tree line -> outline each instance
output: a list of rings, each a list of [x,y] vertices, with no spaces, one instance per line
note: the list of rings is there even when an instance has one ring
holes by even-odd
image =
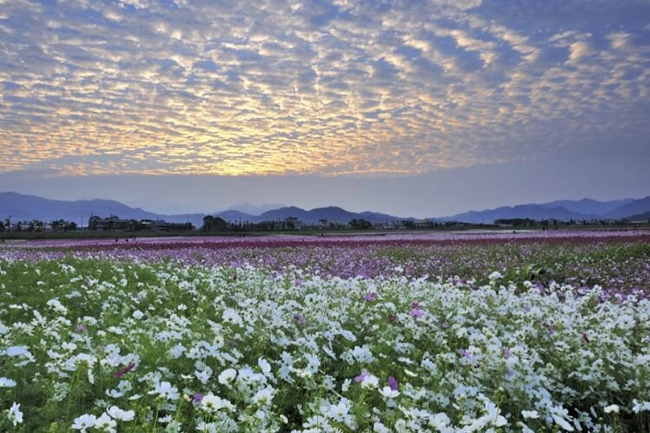
[[[49,223],[36,219],[20,221],[13,223],[7,218],[4,220],[0,220],[0,232],[10,231],[25,232],[38,232],[48,230],[65,232],[77,230],[78,225],[74,222],[61,219],[55,220]]]
[[[374,227],[372,223],[364,219],[353,219],[346,224],[321,219],[318,224],[306,224],[294,217],[289,217],[283,220],[269,221],[265,221],[254,223],[247,221],[227,221],[218,216],[208,215],[203,218],[203,224],[200,231],[209,232],[244,232],[249,231],[258,232],[281,231],[291,231],[305,229],[322,229],[338,230],[348,228],[358,230],[366,230]]]

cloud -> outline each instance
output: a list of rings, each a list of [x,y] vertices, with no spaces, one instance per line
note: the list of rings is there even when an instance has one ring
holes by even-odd
[[[606,30],[601,21],[613,10],[599,2],[529,2],[497,6],[491,1],[322,1],[301,3],[278,0],[267,2],[152,2],[141,0],[102,2],[64,0],[54,5],[17,0],[3,5],[0,27],[0,103],[3,107],[0,119],[0,173],[46,167],[62,175],[198,173],[228,175],[374,173],[378,176],[426,172],[442,167],[458,167],[535,158],[576,143],[616,136],[624,123],[626,133],[647,138],[648,61],[650,52],[647,32],[633,15],[647,10],[643,2],[629,1]],[[572,15],[574,22],[559,13]]]
[[[576,63],[593,53],[593,49],[588,41],[579,41],[572,43],[569,47],[570,54],[569,55],[568,62],[572,63]]]

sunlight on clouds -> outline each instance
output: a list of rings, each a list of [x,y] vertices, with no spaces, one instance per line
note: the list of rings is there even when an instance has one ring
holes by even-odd
[[[345,1],[302,3],[277,0],[262,4],[255,2],[154,2],[135,0],[112,2],[64,1],[57,5],[18,0],[4,4],[0,17],[0,40],[0,141],[0,173],[46,167],[63,176],[122,173],[250,175],[297,174],[388,176],[420,173],[444,167],[459,167],[529,158],[605,135],[616,136],[624,119],[627,134],[648,136],[646,103],[650,84],[648,30],[619,27],[615,30],[555,28],[527,32],[525,28],[509,26],[507,17],[492,16],[491,2],[442,0],[404,3]]]

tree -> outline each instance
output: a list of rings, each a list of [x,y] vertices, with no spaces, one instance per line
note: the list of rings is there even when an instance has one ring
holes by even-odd
[[[410,220],[406,220],[402,222],[404,223],[403,224],[406,229],[414,229],[416,228],[416,224],[414,221]]]
[[[372,228],[372,223],[364,219],[353,219],[347,224],[353,229],[362,230],[366,230]]]
[[[203,219],[203,224],[201,228],[202,231],[226,231],[228,228],[228,224],[225,220],[220,217],[216,217],[211,215],[206,215]]]
[[[213,225],[214,221],[214,217],[211,215],[205,215],[203,219],[203,224],[201,228],[202,231],[210,231]]]
[[[295,230],[298,220],[296,217],[287,217],[283,222],[283,229],[290,230]]]

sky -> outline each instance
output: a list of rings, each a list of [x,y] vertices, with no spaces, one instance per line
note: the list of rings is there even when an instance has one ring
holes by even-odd
[[[612,199],[650,196],[650,35],[650,2],[646,0],[330,0],[302,1],[81,0],[0,0],[0,191],[13,191],[60,199],[108,198],[162,213],[213,212],[241,203],[282,203],[307,208],[336,205],[355,211],[372,210],[403,216],[442,216],[473,209],[568,198]]]

